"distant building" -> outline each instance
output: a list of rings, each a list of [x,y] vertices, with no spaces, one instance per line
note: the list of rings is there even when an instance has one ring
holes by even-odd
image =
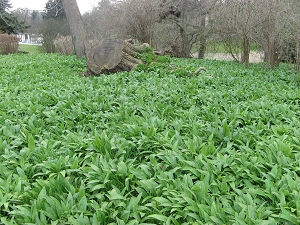
[[[21,33],[18,34],[19,42],[21,43],[38,44],[42,44],[43,39],[41,35],[37,34]]]
[[[18,34],[18,38],[19,38],[21,43],[30,43],[31,41],[30,34],[26,33],[22,34]]]

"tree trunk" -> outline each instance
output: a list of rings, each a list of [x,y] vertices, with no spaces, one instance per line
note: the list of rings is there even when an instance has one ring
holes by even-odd
[[[299,46],[300,38],[298,38],[297,41],[296,47],[296,51],[295,66],[295,70],[299,72],[300,70],[300,61],[299,50]]]
[[[248,36],[246,35],[244,35],[243,40],[243,44],[242,49],[243,47],[242,51],[243,49],[242,56],[242,61],[244,62],[245,68],[248,68],[249,67],[249,63],[250,49],[250,40]]]
[[[206,39],[202,39],[204,40],[200,41],[200,46],[198,52],[198,59],[204,59],[205,54],[206,50]]]
[[[185,58],[189,58],[191,56],[190,51],[190,47],[188,37],[186,33],[186,32],[182,26],[180,29],[181,44],[179,45],[181,46],[180,49],[180,53],[179,57]]]
[[[96,75],[114,73],[124,71],[130,71],[134,69],[138,64],[143,64],[142,60],[136,58],[137,53],[143,50],[149,46],[149,45],[145,43],[140,46],[135,46],[125,41],[118,39],[108,39],[90,49],[87,54],[87,62],[89,70],[85,75]]]
[[[84,25],[76,0],[62,0],[63,5],[66,16],[69,24],[73,42],[74,44],[76,55],[79,58],[84,57],[86,54],[86,49],[87,37]]]
[[[274,67],[279,66],[279,60],[277,48],[276,41],[271,38],[269,39],[272,39],[268,41],[267,52],[265,54],[267,64],[270,69],[274,69]]]
[[[205,28],[206,18],[206,14],[205,14],[203,15],[202,16],[201,21],[200,26],[201,24],[201,31],[199,32],[202,32],[200,36],[200,46],[198,52],[198,59],[203,59],[205,54],[206,48],[206,39]]]

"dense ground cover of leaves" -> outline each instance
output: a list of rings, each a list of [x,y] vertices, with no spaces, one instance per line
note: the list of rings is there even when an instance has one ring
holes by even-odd
[[[298,224],[300,216],[300,95],[299,88],[294,81],[295,74],[286,68],[268,71],[257,65],[251,65],[249,70],[245,70],[242,65],[227,62],[172,59],[170,64],[161,65],[154,63],[149,67],[132,72],[92,78],[79,75],[85,68],[85,62],[72,56],[45,55],[9,55],[0,57],[0,212],[1,224],[202,224]],[[200,66],[206,66],[208,71],[197,76],[190,75]]]

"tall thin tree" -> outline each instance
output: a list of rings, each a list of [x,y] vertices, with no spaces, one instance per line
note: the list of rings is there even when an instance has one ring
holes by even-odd
[[[62,0],[63,5],[66,16],[69,24],[72,37],[75,49],[76,55],[78,58],[82,58],[86,55],[87,39],[87,35],[85,29],[84,23],[81,16],[76,0]]]

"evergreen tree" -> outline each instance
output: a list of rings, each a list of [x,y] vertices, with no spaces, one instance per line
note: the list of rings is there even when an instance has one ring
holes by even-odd
[[[42,12],[43,19],[65,19],[66,17],[63,7],[62,2],[61,0],[49,0],[46,4],[45,8],[45,12],[43,14]]]
[[[14,33],[23,32],[29,27],[25,25],[25,22],[22,22],[18,21],[17,17],[7,11],[12,8],[11,3],[10,5],[9,0],[0,0],[0,31],[4,32],[2,33],[7,33],[9,34]]]

